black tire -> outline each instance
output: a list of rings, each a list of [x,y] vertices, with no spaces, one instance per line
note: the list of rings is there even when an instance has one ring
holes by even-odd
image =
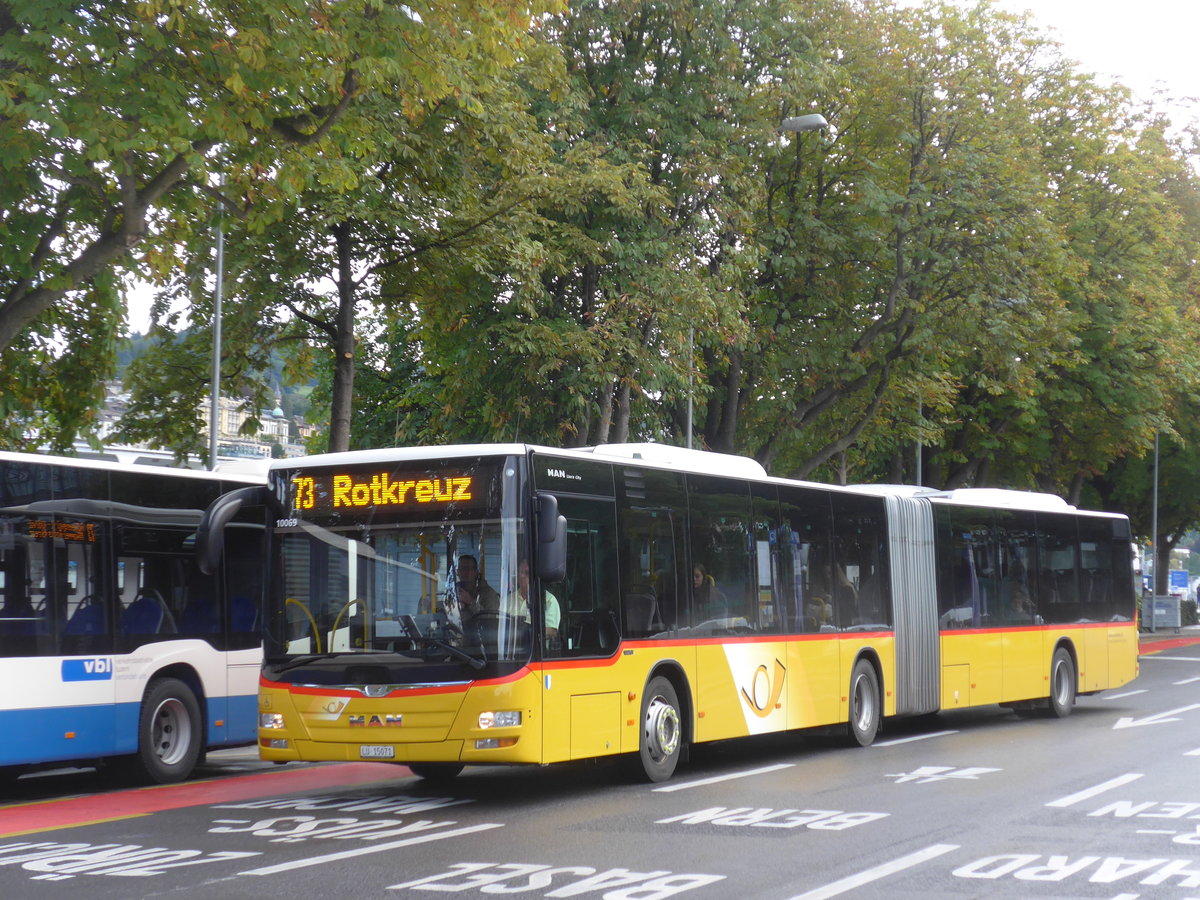
[[[203,746],[203,722],[197,697],[184,682],[174,678],[162,678],[151,682],[142,701],[138,730],[138,748],[134,761],[138,775],[154,783],[164,784],[182,781],[190,775],[199,760]]]
[[[1064,718],[1070,714],[1074,705],[1077,689],[1077,676],[1074,663],[1070,654],[1065,648],[1059,647],[1055,652],[1052,660],[1050,676],[1050,694],[1048,704],[1049,715],[1056,718]]]
[[[882,714],[880,685],[874,668],[866,659],[860,659],[856,663],[852,673],[849,692],[849,717],[847,725],[847,732],[850,742],[859,746],[869,746],[874,740],[880,728]]]
[[[432,783],[445,783],[451,781],[462,772],[464,765],[457,763],[411,763],[407,765],[414,775]]]
[[[657,783],[669,779],[673,774],[680,760],[683,747],[683,728],[679,702],[674,686],[667,678],[657,676],[650,680],[644,692],[641,707],[641,726],[639,742],[639,755],[642,773],[647,780]]]

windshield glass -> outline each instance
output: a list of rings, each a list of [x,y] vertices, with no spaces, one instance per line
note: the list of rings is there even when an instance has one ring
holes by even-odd
[[[524,523],[519,513],[519,459],[497,458],[391,462],[369,466],[291,469],[274,474],[293,514],[276,520],[274,535],[267,661],[283,667],[319,664],[322,659],[371,664],[356,677],[347,670],[334,680],[371,682],[419,680],[435,676],[399,673],[396,668],[445,667],[461,677],[500,663],[527,662],[532,644],[528,615],[514,605],[511,596],[525,553]]]

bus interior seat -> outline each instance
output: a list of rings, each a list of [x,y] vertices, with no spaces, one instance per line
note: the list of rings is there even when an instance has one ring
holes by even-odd
[[[166,607],[155,590],[147,590],[140,594],[122,612],[120,623],[121,634],[156,634],[172,630],[166,627],[168,620]]]
[[[571,614],[574,621],[572,625],[571,649],[585,655],[590,652],[608,652],[616,648],[620,641],[620,632],[613,610],[599,609],[582,615],[576,618],[576,614]]]
[[[179,622],[180,632],[188,634],[209,634],[216,633],[219,629],[219,619],[216,605],[210,596],[194,597],[185,608]]]
[[[28,636],[46,633],[46,620],[35,611],[31,602],[27,598],[15,599],[7,603],[0,610],[0,635],[11,636]]]
[[[652,589],[647,586],[636,586],[624,596],[624,609],[626,629],[633,635],[645,634],[662,628],[658,620],[658,612],[657,601]]]
[[[77,607],[65,626],[64,633],[68,635],[79,636],[107,634],[106,612],[104,604],[95,597],[85,597]]]
[[[253,633],[257,630],[258,616],[258,607],[252,600],[240,593],[232,597],[230,605],[230,620],[231,630],[235,633]]]

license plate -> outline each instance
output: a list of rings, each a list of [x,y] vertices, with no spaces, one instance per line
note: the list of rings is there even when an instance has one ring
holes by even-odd
[[[392,759],[395,755],[395,748],[390,745],[360,745],[360,757],[368,759]]]

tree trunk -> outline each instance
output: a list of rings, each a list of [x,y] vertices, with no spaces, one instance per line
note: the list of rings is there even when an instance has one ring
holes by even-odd
[[[338,255],[338,306],[334,339],[335,364],[331,400],[329,447],[330,452],[350,450],[351,424],[354,380],[356,288],[352,273],[353,243],[350,225],[339,223],[332,227]]]

